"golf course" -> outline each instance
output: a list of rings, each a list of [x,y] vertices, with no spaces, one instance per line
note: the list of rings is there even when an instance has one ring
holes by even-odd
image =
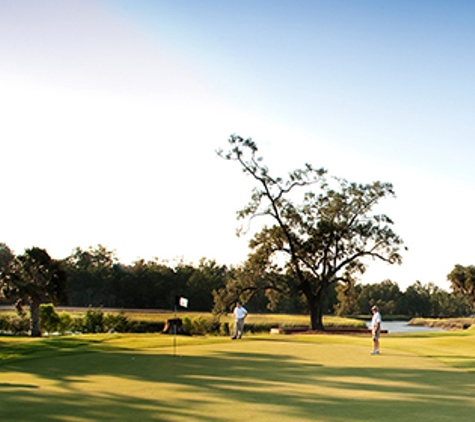
[[[100,334],[42,338],[0,337],[0,421],[78,422],[83,421],[324,421],[332,422],[343,421],[473,421],[475,410],[475,331],[470,329],[445,332],[382,335],[380,356],[370,356],[371,340],[368,335],[269,335],[246,335],[242,340],[232,341],[228,337],[202,336],[191,337],[156,334]]]

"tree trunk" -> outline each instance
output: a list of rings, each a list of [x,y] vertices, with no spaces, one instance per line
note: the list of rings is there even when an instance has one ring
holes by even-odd
[[[311,330],[317,330],[322,331],[324,330],[323,321],[323,308],[325,296],[325,289],[322,287],[317,290],[317,292],[311,298],[307,297],[308,302],[310,310],[311,324]]]
[[[40,302],[39,300],[30,298],[30,332],[31,337],[41,337],[42,333],[41,331],[40,320],[40,315],[39,311],[40,307]]]

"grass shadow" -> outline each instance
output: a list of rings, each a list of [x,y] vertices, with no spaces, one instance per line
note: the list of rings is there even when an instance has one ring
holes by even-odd
[[[0,420],[28,421],[40,415],[43,422],[67,420],[73,415],[82,421],[120,421],[135,420],[158,421],[185,420],[209,422],[240,420],[244,415],[254,413],[253,420],[261,421],[274,420],[294,421],[298,420],[339,421],[397,421],[417,418],[422,421],[472,421],[475,408],[475,375],[454,369],[405,368],[404,359],[423,359],[401,354],[397,366],[384,366],[384,356],[379,356],[370,361],[366,349],[344,345],[328,345],[258,342],[244,342],[232,349],[226,344],[179,349],[190,353],[180,357],[161,351],[137,351],[110,347],[100,350],[89,349],[77,354],[60,353],[53,355],[44,355],[35,360],[5,362],[0,367],[0,382],[3,374],[15,374],[19,381],[0,383]],[[355,365],[338,365],[338,361],[332,358],[338,354],[354,354]],[[50,388],[33,387],[22,379],[30,375]],[[237,408],[240,412],[232,412],[229,408]],[[24,388],[26,394],[18,394]]]

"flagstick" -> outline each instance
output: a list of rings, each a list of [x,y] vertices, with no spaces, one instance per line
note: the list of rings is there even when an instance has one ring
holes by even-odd
[[[177,307],[175,304],[174,311],[175,315],[174,328],[173,345],[173,355],[176,356],[176,345],[177,327]]]

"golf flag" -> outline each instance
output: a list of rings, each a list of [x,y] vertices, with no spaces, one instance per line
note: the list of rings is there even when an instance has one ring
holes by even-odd
[[[179,300],[179,306],[184,307],[182,308],[187,308],[188,306],[188,299],[184,297],[180,297]]]

